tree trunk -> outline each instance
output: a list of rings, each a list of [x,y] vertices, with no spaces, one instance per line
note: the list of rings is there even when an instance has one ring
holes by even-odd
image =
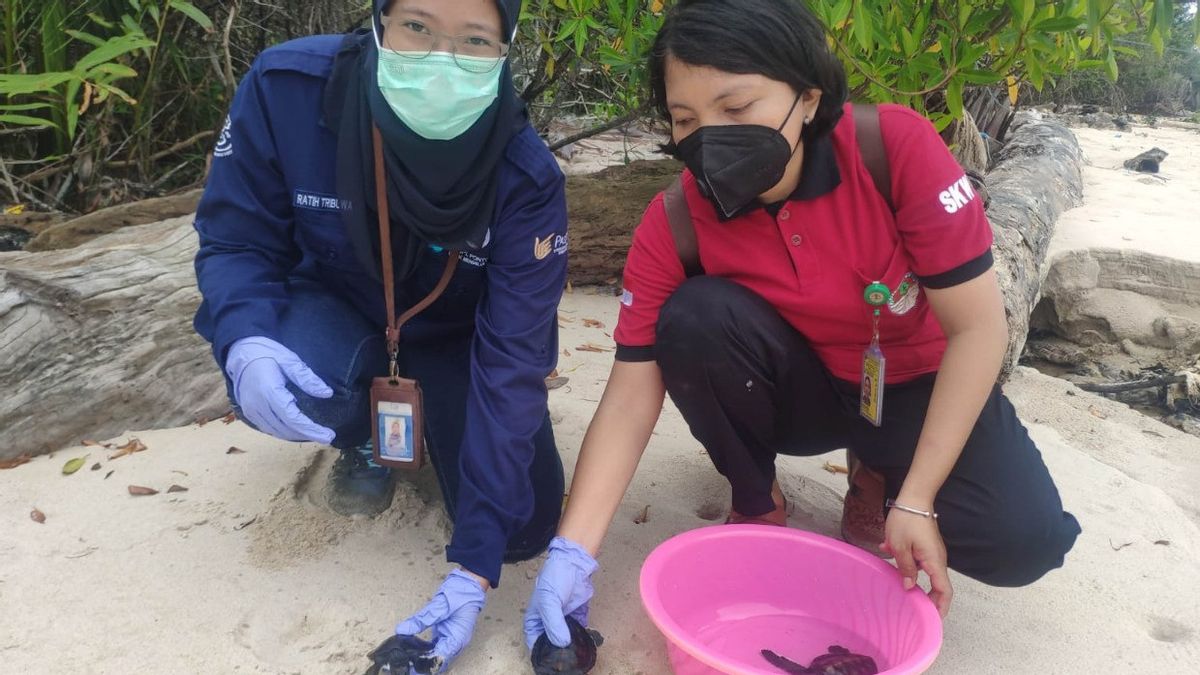
[[[1058,217],[1065,211],[1082,203],[1082,152],[1073,133],[1060,123],[1033,113],[1022,112],[1017,115],[1010,129],[1007,143],[998,154],[996,166],[986,177],[991,199],[988,215],[995,237],[993,248],[1000,287],[1003,294],[1009,326],[1009,347],[1005,362],[1003,375],[1006,379],[1023,351],[1028,332],[1030,316],[1039,299],[1041,286],[1046,271],[1046,256]]]
[[[152,428],[185,424],[197,417],[218,414],[227,407],[223,381],[206,344],[192,329],[191,318],[200,300],[192,265],[197,243],[190,216],[124,229],[64,251],[0,253],[0,389],[6,393],[0,404],[0,459],[52,450],[91,437],[109,437],[131,428]],[[1031,311],[1038,300],[1047,248],[1059,213],[1081,202],[1080,150],[1073,135],[1063,126],[1022,113],[1014,123],[1009,142],[987,180],[992,200],[989,214],[995,234],[996,268],[1004,294],[1011,335],[1006,371],[1015,363],[1023,348]],[[680,164],[668,160],[636,162],[588,176],[571,177],[567,186],[572,243],[570,277],[574,284],[617,283],[633,233],[649,201],[678,175]]]

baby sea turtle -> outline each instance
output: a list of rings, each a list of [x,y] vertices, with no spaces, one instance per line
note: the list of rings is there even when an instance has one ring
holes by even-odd
[[[367,655],[374,663],[366,670],[366,675],[380,675],[390,673],[394,675],[410,675],[410,670],[418,675],[432,675],[440,671],[443,658],[431,655],[434,644],[414,636],[393,635]]]
[[[761,650],[762,656],[774,666],[787,673],[802,675],[875,675],[880,672],[874,660],[870,657],[853,653],[841,646],[833,645],[828,648],[828,653],[816,657],[807,668],[767,649]]]
[[[603,642],[603,638],[599,632],[584,628],[578,621],[571,617],[566,617],[572,641],[568,647],[560,648],[553,645],[545,633],[538,639],[534,646],[531,659],[535,675],[585,675],[595,666],[597,658],[597,649]]]

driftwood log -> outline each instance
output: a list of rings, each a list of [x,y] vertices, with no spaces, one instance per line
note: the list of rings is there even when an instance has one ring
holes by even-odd
[[[0,459],[55,450],[88,438],[108,438],[129,430],[188,424],[198,415],[219,415],[227,406],[222,378],[205,343],[192,329],[191,318],[199,302],[192,262],[198,244],[189,217],[128,228],[68,250],[39,253],[20,252],[0,254],[0,385],[5,393],[0,401]]]
[[[995,237],[993,248],[1000,288],[1003,294],[1009,326],[1009,348],[1003,372],[1005,379],[1016,364],[1023,350],[1028,333],[1030,316],[1038,301],[1047,263],[1046,256],[1057,220],[1063,212],[1082,203],[1082,152],[1074,135],[1061,123],[1034,113],[1023,112],[1017,115],[1009,131],[1008,142],[998,154],[995,166],[986,178],[991,200],[988,213]]]
[[[190,216],[122,229],[66,250],[0,253],[0,391],[0,459],[49,451],[90,438],[107,438],[131,429],[180,425],[222,413],[227,407],[223,383],[205,342],[194,333],[190,320],[199,300],[191,263],[197,246]],[[1014,122],[1008,142],[987,182],[993,200],[989,212],[996,235],[995,254],[1012,333],[1008,364],[1015,363],[1025,341],[1030,313],[1038,298],[1047,248],[1058,214],[1081,201],[1080,151],[1072,134],[1059,124],[1022,114]],[[570,277],[574,284],[617,284],[634,228],[649,201],[677,175],[680,167],[673,161],[643,161],[568,180],[572,241]]]

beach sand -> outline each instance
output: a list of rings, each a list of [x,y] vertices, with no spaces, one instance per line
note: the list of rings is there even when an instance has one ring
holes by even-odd
[[[334,452],[314,445],[279,442],[237,423],[217,421],[185,428],[127,432],[113,442],[138,437],[149,449],[122,458],[97,446],[65,449],[0,474],[0,672],[203,673],[361,673],[369,663],[364,655],[428,599],[449,568],[443,558],[450,528],[429,469],[401,484],[393,507],[376,519],[343,519],[325,510],[321,493]],[[1194,673],[1200,653],[1200,441],[1111,402],[1025,368],[1006,386],[1084,532],[1064,566],[1029,588],[995,590],[954,574],[956,597],[934,673]],[[663,642],[642,610],[636,587],[641,561],[658,543],[682,531],[719,522],[728,507],[728,489],[669,402],[636,477],[611,528],[600,557],[590,623],[607,636],[596,674],[669,673]],[[1200,173],[1182,168],[1188,150],[1158,138],[1175,130],[1140,130],[1172,153],[1163,170],[1180,171],[1163,186],[1106,166],[1110,132],[1080,133],[1093,165],[1086,168],[1088,210],[1112,236],[1086,245],[1150,247],[1163,237],[1173,237],[1170,250],[1200,251],[1194,216],[1171,210],[1155,221],[1163,234],[1151,236],[1136,228],[1147,206],[1187,186],[1195,191]],[[550,394],[550,409],[569,474],[611,365],[613,354],[579,351],[578,345],[609,345],[619,303],[610,293],[578,289],[563,298],[560,371],[571,382]],[[522,611],[540,560],[507,567],[454,671],[469,674],[529,673],[521,626]],[[824,462],[844,463],[841,452],[813,458],[782,458],[778,464],[794,527],[835,535],[846,478],[823,470]],[[79,473],[62,475],[65,461],[88,455]],[[129,485],[155,487],[157,496],[130,496]],[[1113,155],[1132,156],[1149,143],[1137,142]],[[44,524],[29,518],[33,507],[45,514]],[[1198,138],[1178,131],[1193,149]],[[634,522],[648,505],[648,522]]]

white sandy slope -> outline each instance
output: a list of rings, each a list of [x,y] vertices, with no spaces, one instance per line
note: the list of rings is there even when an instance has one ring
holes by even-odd
[[[449,530],[429,471],[401,487],[393,508],[376,519],[345,520],[322,507],[321,489],[333,453],[312,445],[277,442],[242,425],[218,423],[135,433],[150,449],[115,461],[96,448],[69,448],[0,475],[0,673],[128,672],[357,673],[367,665],[364,654],[425,601],[448,569],[442,554]],[[1023,368],[1006,387],[1039,445],[1084,533],[1063,567],[1028,589],[993,589],[955,575],[957,595],[935,673],[1196,673],[1200,650],[1200,442],[1116,404]],[[608,637],[597,674],[668,673],[664,646],[641,608],[635,585],[641,562],[656,544],[683,530],[712,524],[727,509],[727,488],[669,403],[636,478],[612,527],[601,557],[591,623]],[[613,356],[577,351],[579,344],[608,345],[618,306],[614,298],[576,290],[564,299],[561,370],[571,384],[551,394],[551,410],[565,464],[570,472]],[[455,672],[486,675],[529,672],[519,621],[538,563],[507,567]],[[823,471],[825,460],[843,461],[840,454],[780,460],[780,475],[792,506],[791,525],[831,535],[836,532],[845,477]],[[1089,200],[1119,188],[1142,200],[1161,199],[1197,173],[1160,187],[1093,166],[1086,169]],[[1179,215],[1171,235],[1200,249],[1192,220]],[[65,461],[88,453],[86,468],[71,477],[60,474]],[[130,483],[164,491],[148,498],[128,495]],[[29,519],[33,506],[47,515],[43,525]],[[1099,153],[1084,131],[1082,141],[1093,158]],[[602,321],[604,329],[583,326],[584,317]],[[649,523],[632,521],[649,504]],[[186,486],[187,492],[166,494],[171,484]],[[1164,169],[1186,153],[1174,151]],[[247,451],[226,455],[230,445]]]

